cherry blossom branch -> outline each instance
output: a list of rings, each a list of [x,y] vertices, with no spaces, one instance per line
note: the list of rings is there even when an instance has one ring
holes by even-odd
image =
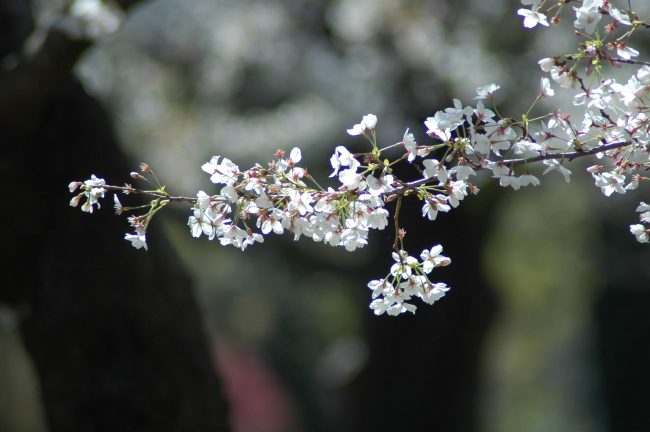
[[[563,160],[572,161],[578,158],[603,153],[607,151],[632,145],[628,140],[624,142],[614,143],[603,145],[587,151],[579,151],[567,153],[551,154],[541,155],[529,158],[508,159],[498,162],[510,168],[527,164],[534,163],[546,160]],[[419,187],[428,184],[437,182],[439,180],[433,176],[429,178],[424,178],[414,181],[406,183],[396,189],[390,193],[386,194],[386,200],[394,199],[394,197],[403,196],[409,192],[415,191]],[[479,170],[485,170],[485,168],[479,165],[474,167]]]
[[[450,212],[468,195],[480,192],[469,178],[487,169],[502,187],[539,186],[540,180],[529,172],[529,165],[540,162],[546,166],[544,174],[555,169],[570,182],[571,171],[562,164],[582,157],[608,154],[600,163],[586,169],[605,196],[625,193],[650,179],[641,175],[650,168],[648,117],[650,93],[650,61],[631,59],[640,53],[627,44],[638,23],[632,12],[620,11],[604,0],[586,0],[575,8],[576,20],[572,23],[580,39],[577,54],[543,58],[537,63],[551,78],[543,77],[536,98],[518,122],[500,114],[493,95],[501,86],[490,84],[477,88],[474,106],[464,106],[460,99],[426,119],[427,135],[438,142],[432,145],[418,145],[413,134],[406,129],[402,141],[380,148],[376,136],[377,116],[369,114],[347,131],[349,135],[362,137],[370,142],[371,152],[353,154],[344,146],[337,146],[329,162],[340,184],[337,189],[321,187],[305,168],[298,166],[302,156],[299,148],[293,148],[288,156],[280,149],[266,166],[256,164],[243,172],[231,159],[215,156],[201,168],[220,189],[209,193],[198,191],[195,197],[169,195],[148,165],[142,163],[140,170],[152,178],[131,172],[132,178],[149,182],[153,190],[138,190],[129,185],[113,187],[94,175],[83,182],[70,182],[71,204],[90,214],[100,206],[99,200],[109,191],[149,196],[152,202],[136,207],[124,207],[114,194],[116,212],[145,209],[144,214],[127,218],[135,233],[124,236],[136,248],[146,248],[146,229],[155,214],[173,200],[192,204],[188,226],[193,237],[204,237],[242,249],[265,240],[263,235],[292,233],[295,240],[304,237],[352,252],[367,245],[370,229],[384,230],[389,224],[388,202],[397,201],[392,215],[395,232],[392,255],[395,262],[386,276],[367,284],[372,291],[370,307],[376,314],[395,315],[417,309],[409,301],[416,296],[429,305],[441,298],[449,288],[443,283],[431,283],[428,275],[433,269],[450,263],[439,244],[421,252],[419,260],[404,249],[405,231],[399,226],[402,199],[410,194],[423,202],[422,217],[434,221],[439,212]],[[538,102],[555,94],[551,80],[565,90],[575,89],[573,105],[583,108],[583,120],[577,122],[557,108],[551,114],[531,115]],[[619,62],[640,66],[625,84],[613,78],[603,79],[603,61]],[[525,27],[550,26],[539,2],[524,0],[532,9],[519,9]],[[421,178],[408,182],[395,177],[393,169],[397,163],[409,163]],[[636,223],[629,228],[639,242],[650,243],[650,228]],[[642,202],[637,209],[641,222],[650,224],[650,207]],[[605,14],[612,18],[600,34],[596,27]],[[621,25],[629,28],[611,42],[606,40]],[[382,152],[403,147],[404,153],[394,157]],[[550,23],[559,24],[561,7]],[[439,160],[431,156],[444,148]],[[312,180],[317,189],[306,185]],[[617,57],[609,55],[615,49]]]
[[[607,151],[632,145],[632,143],[628,141],[624,141],[624,142],[605,144],[586,151],[581,150],[573,152],[567,153],[551,154],[541,155],[529,158],[511,159],[501,161],[505,165],[511,167],[523,165],[529,163],[534,163],[546,160],[565,160],[572,161],[578,158],[603,153]]]

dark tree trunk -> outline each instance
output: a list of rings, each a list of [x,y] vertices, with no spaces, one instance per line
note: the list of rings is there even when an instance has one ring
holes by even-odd
[[[650,250],[647,246],[637,243],[633,237],[624,231],[624,227],[630,223],[629,203],[610,209],[604,216],[601,253],[604,288],[600,293],[595,309],[602,387],[602,396],[606,411],[605,416],[609,432],[640,431],[650,430],[650,418],[648,390],[650,386],[650,305]]]
[[[62,35],[52,35],[32,59],[23,59],[17,68],[0,72],[0,176],[5,192],[0,220],[4,233],[0,248],[4,279],[0,287],[0,300],[12,306],[19,315],[24,342],[36,368],[51,432],[126,431],[228,431],[227,408],[188,276],[154,222],[151,229],[149,252],[135,251],[122,237],[129,228],[123,218],[112,215],[112,199],[109,195],[98,214],[90,216],[66,205],[71,197],[66,186],[70,180],[88,178],[91,173],[111,179],[121,179],[132,169],[118,148],[108,115],[70,74],[71,67],[88,43],[69,41]],[[0,21],[14,25],[0,27],[0,57],[16,49],[29,25],[29,15],[18,1],[4,1],[0,3]]]

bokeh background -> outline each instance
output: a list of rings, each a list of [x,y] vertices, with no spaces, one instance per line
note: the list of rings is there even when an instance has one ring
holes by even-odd
[[[374,235],[370,246],[353,254],[311,243],[309,239],[271,238],[244,253],[188,236],[187,209],[179,206],[155,220],[184,266],[191,277],[214,361],[229,401],[232,428],[235,432],[432,430],[497,432],[649,430],[650,253],[627,232],[627,225],[635,222],[634,206],[644,195],[614,197],[606,201],[576,161],[572,184],[550,175],[541,178],[543,187],[512,193],[481,179],[482,192],[434,223],[421,220],[417,203],[407,210],[407,244],[413,253],[441,242],[454,263],[438,277],[453,286],[447,297],[433,307],[419,306],[417,316],[374,317],[368,307],[367,281],[384,273],[390,260],[391,230]],[[493,81],[502,85],[497,95],[501,112],[516,116],[535,98],[541,74],[537,59],[570,50],[577,43],[569,25],[562,30],[523,31],[516,1],[504,0],[147,0],[128,13],[123,28],[94,45],[76,66],[75,73],[86,91],[109,111],[120,146],[134,167],[146,160],[170,190],[188,195],[213,188],[200,166],[213,155],[226,155],[242,167],[269,160],[276,149],[302,148],[304,166],[324,180],[329,173],[328,157],[337,144],[359,149],[362,144],[344,131],[369,111],[379,116],[378,135],[385,144],[399,141],[408,127],[421,143],[427,141],[422,121],[456,97],[471,105],[476,87]],[[20,311],[0,302],[0,430],[8,432],[48,431],[37,374],[21,338]],[[63,2],[32,1],[37,32],[61,17]],[[570,106],[570,93],[556,88],[556,103]],[[112,253],[121,254],[127,246],[117,235]],[[646,48],[650,39],[640,35],[638,49]],[[633,7],[649,9],[638,0]]]

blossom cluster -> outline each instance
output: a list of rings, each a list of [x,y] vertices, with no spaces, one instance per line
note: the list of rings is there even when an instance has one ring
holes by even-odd
[[[222,185],[220,193],[211,195],[199,190],[188,224],[194,237],[206,236],[211,240],[217,238],[222,245],[230,245],[243,249],[254,243],[263,241],[262,235],[273,233],[282,234],[287,231],[293,234],[295,241],[302,236],[333,246],[341,246],[351,252],[366,245],[369,229],[384,229],[388,223],[388,213],[379,194],[387,190],[389,185],[368,184],[364,178],[355,172],[361,164],[341,146],[331,159],[336,173],[342,166],[347,168],[339,173],[342,185],[338,190],[329,189],[325,190],[316,185],[307,186],[311,176],[304,168],[297,166],[302,157],[300,149],[294,148],[286,159],[284,151],[278,151],[274,160],[264,167],[258,164],[243,172],[229,159],[216,156],[202,166],[203,171],[210,174],[212,183]]]
[[[567,164],[577,158],[591,156],[598,162],[586,169],[605,196],[627,193],[648,178],[643,175],[650,167],[650,101],[650,64],[636,59],[640,53],[628,44],[635,29],[650,29],[650,24],[638,20],[634,11],[621,11],[605,0],[583,0],[574,10],[573,26],[580,40],[576,52],[539,60],[542,72],[536,97],[525,115],[514,117],[501,115],[495,99],[500,86],[492,83],[477,88],[473,104],[467,105],[455,98],[451,106],[438,111],[424,121],[429,141],[419,144],[408,128],[398,142],[381,147],[377,141],[378,116],[369,113],[347,130],[349,135],[366,139],[368,150],[354,154],[344,146],[336,147],[329,160],[332,170],[330,177],[339,181],[334,186],[322,187],[300,163],[303,155],[298,147],[287,153],[279,149],[271,161],[242,170],[230,159],[216,155],[201,167],[218,190],[197,192],[195,197],[172,196],[157,181],[148,165],[140,166],[144,175],[132,173],[130,177],[155,183],[153,191],[113,186],[93,175],[88,181],[70,183],[70,191],[81,190],[70,202],[74,207],[85,197],[82,210],[90,213],[107,191],[144,194],[153,198],[147,206],[124,208],[115,194],[115,209],[119,213],[145,207],[146,213],[128,218],[136,233],[124,236],[135,248],[146,248],[146,229],[153,216],[171,201],[191,203],[188,225],[192,237],[202,237],[243,250],[256,243],[263,243],[265,235],[289,233],[297,240],[303,237],[352,252],[367,245],[370,229],[382,230],[389,226],[392,215],[395,240],[392,255],[395,262],[385,277],[371,281],[372,299],[370,307],[375,314],[396,315],[417,310],[413,298],[432,305],[450,289],[443,282],[431,283],[429,276],[435,268],[450,264],[450,258],[443,256],[440,244],[422,252],[419,260],[408,253],[399,219],[402,200],[414,198],[422,202],[422,217],[431,221],[459,206],[466,197],[480,193],[475,180],[482,171],[502,187],[516,189],[541,184],[535,165],[542,165],[541,176],[556,171],[569,183],[572,173]],[[525,27],[559,25],[566,1],[547,6],[546,0],[521,0],[530,9],[518,9]],[[554,85],[572,94],[573,105],[581,111],[579,120],[559,109],[542,112],[540,101],[555,97]],[[636,68],[623,83],[607,76],[607,68],[626,64]],[[629,227],[639,242],[648,243],[650,230],[640,223]],[[412,166],[412,178],[397,178],[393,170],[398,162]],[[638,208],[642,223],[650,223],[650,207],[642,202]],[[387,209],[395,203],[392,213]]]
[[[386,313],[393,316],[406,312],[415,313],[416,306],[408,302],[414,297],[420,298],[424,302],[431,305],[444,296],[449,289],[445,283],[431,283],[427,276],[434,268],[448,265],[452,262],[448,257],[441,255],[443,246],[437,245],[428,250],[423,250],[420,256],[421,262],[411,256],[403,249],[391,254],[395,262],[392,266],[388,275],[382,279],[369,281],[368,288],[372,290],[372,301],[369,306],[377,316]]]
[[[90,179],[86,180],[83,182],[75,181],[71,182],[68,186],[70,193],[74,193],[78,189],[82,190],[70,200],[70,206],[77,207],[81,200],[85,198],[85,201],[81,207],[81,211],[89,213],[93,213],[93,206],[97,206],[98,210],[101,206],[98,199],[104,198],[106,190],[106,183],[104,179],[98,178],[93,174]]]

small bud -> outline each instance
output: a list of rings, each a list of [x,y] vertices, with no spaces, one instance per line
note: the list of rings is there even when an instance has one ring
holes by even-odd
[[[404,239],[406,235],[406,231],[402,228],[400,228],[398,232],[398,236],[400,239]]]
[[[278,149],[277,151],[276,149],[275,156],[278,158],[283,158],[285,156],[286,152],[284,150]]]
[[[92,213],[93,213],[93,208],[91,203],[90,200],[88,200],[82,205],[81,209],[83,212]]]
[[[84,194],[82,193],[78,195],[77,195],[71,199],[69,204],[73,207],[77,207],[81,198]]]
[[[140,165],[140,169],[142,172],[149,173],[151,172],[151,170],[150,166],[146,163],[142,162]]]
[[[73,193],[78,187],[82,185],[82,183],[77,181],[72,181],[68,186],[70,193]]]
[[[140,174],[136,172],[131,172],[130,175],[131,178],[138,180],[144,180],[145,178]]]

